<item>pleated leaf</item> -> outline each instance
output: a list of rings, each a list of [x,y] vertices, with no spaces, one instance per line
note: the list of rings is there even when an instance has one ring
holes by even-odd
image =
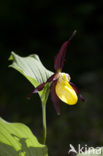
[[[34,87],[36,87],[40,84],[47,81],[47,79],[54,73],[50,71],[45,68],[41,62],[38,56],[39,55],[34,54],[26,57],[22,57],[18,55],[13,52],[11,52],[11,54],[9,58],[9,60],[13,61],[11,65],[8,67],[11,67],[17,70],[18,71],[29,80]],[[46,103],[47,97],[48,99],[49,89],[46,88],[50,88],[49,87],[50,84],[49,84],[45,86],[47,87],[43,89],[45,90],[39,92],[39,95],[41,99],[42,103]],[[48,93],[47,91],[48,90]]]
[[[36,138],[32,133],[30,129],[25,125],[20,123],[11,123],[4,121],[1,117],[0,120],[0,156],[48,156],[47,146],[40,144]]]

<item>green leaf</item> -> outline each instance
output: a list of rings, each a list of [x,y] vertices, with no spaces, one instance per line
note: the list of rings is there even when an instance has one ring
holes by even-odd
[[[44,145],[40,144],[36,138],[32,133],[30,129],[25,125],[20,123],[11,123],[4,121],[1,117],[0,119],[0,156],[48,156],[47,147]]]
[[[17,70],[18,71],[28,79],[34,87],[36,87],[40,84],[47,81],[47,79],[54,73],[50,71],[45,68],[41,62],[38,56],[39,55],[34,54],[27,57],[22,57],[18,55],[13,52],[12,51],[10,56],[9,59],[10,60],[14,62],[8,67],[11,67]],[[47,83],[49,84],[45,86],[47,87],[42,90],[44,91],[40,91],[39,94],[39,95],[41,99],[42,103],[46,103],[49,93],[50,83]],[[47,88],[49,89],[46,89]]]
[[[89,150],[85,150],[84,153],[77,154],[76,156],[103,156],[103,147],[97,147],[95,148],[91,147],[89,148],[87,149]]]

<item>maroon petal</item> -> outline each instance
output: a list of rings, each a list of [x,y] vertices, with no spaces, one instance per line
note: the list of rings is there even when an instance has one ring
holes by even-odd
[[[56,77],[56,73],[54,74],[50,77],[48,79],[46,82],[56,81],[54,80],[58,79]]]
[[[32,93],[37,93],[43,89],[46,83],[53,81],[53,78],[55,81],[55,75],[57,74],[54,74],[50,77],[49,77],[47,81],[43,83],[36,87]]]
[[[57,80],[52,83],[50,92],[51,94],[51,99],[53,103],[55,108],[58,115],[60,115],[60,100],[57,96],[55,91],[55,87],[57,82]]]
[[[41,84],[35,88],[33,92],[28,95],[27,98],[29,100],[31,98],[32,94],[37,93],[43,89],[46,83],[43,83]]]
[[[27,96],[27,99],[30,99],[32,95],[32,94],[37,93],[43,89],[46,83],[53,81],[57,79],[56,77],[56,73],[54,74],[50,77],[49,77],[47,81],[43,83],[36,87],[32,93]]]
[[[41,84],[35,88],[33,92],[31,93],[37,93],[43,89],[46,83],[43,83]]]
[[[71,82],[69,82],[72,87],[78,95],[83,102],[85,102],[85,98],[81,95],[75,84],[74,84]]]
[[[76,32],[75,30],[72,34],[72,36],[68,39],[70,40],[65,41],[61,47],[59,52],[56,57],[54,61],[54,67],[56,71],[58,70],[62,70],[64,64],[66,51],[70,42],[70,41],[74,36]]]

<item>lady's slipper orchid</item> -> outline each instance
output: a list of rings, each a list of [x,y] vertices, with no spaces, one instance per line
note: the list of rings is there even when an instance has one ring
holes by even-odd
[[[85,101],[83,97],[79,92],[76,86],[72,83],[71,83],[70,79],[71,81],[70,75],[66,73],[63,73],[61,72],[64,64],[65,56],[67,49],[71,39],[72,39],[76,32],[77,31],[74,31],[71,37],[66,42],[65,41],[61,47],[59,52],[56,57],[54,61],[54,67],[56,71],[55,74],[54,74],[45,82],[41,84],[37,87],[34,89],[33,93],[37,93],[37,92],[42,90],[44,87],[46,83],[51,82],[51,89],[50,87],[51,98],[55,107],[57,114],[60,114],[60,100],[69,105],[73,105],[77,103],[78,99],[78,95],[77,97],[78,94],[82,101]]]

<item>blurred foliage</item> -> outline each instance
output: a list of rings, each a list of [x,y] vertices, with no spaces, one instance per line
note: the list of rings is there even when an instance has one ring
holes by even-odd
[[[61,116],[58,117],[49,98],[47,105],[47,113],[48,133],[47,144],[49,147],[49,153],[54,156],[67,156],[70,143],[76,146],[79,144],[86,144],[94,146],[99,146],[103,145],[103,121],[102,123],[103,115],[103,79],[103,54],[102,50],[103,40],[102,38],[103,34],[103,1],[70,1],[44,0],[46,1],[38,0],[33,1],[31,0],[19,1],[13,0],[0,0],[0,56],[1,60],[0,71],[0,116],[9,121],[18,121],[26,123],[41,141],[42,131],[42,125],[41,123],[42,119],[40,99],[39,99],[38,95],[33,96],[31,100],[27,101],[26,97],[33,89],[30,83],[20,74],[12,69],[8,69],[8,58],[11,51],[14,51],[22,56],[26,56],[33,53],[37,53],[40,57],[46,68],[53,71],[53,64],[54,58],[63,42],[70,36],[75,28],[77,31],[77,35],[72,41],[66,56],[66,62],[63,70],[71,75],[72,82],[76,83],[82,93],[86,99],[86,104],[79,101],[76,106],[69,106],[62,103],[61,106]]]

